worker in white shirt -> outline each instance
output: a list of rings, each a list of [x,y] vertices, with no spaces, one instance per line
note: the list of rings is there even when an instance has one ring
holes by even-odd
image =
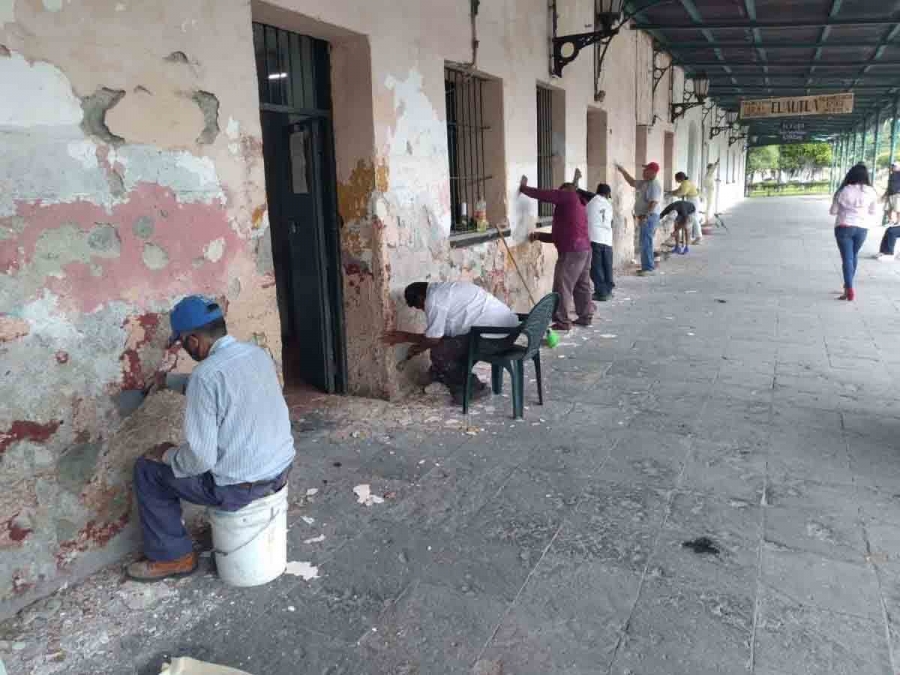
[[[504,303],[472,282],[448,282],[430,283],[421,281],[407,285],[404,294],[408,307],[424,311],[427,325],[424,333],[393,330],[384,334],[383,341],[392,345],[411,343],[406,358],[409,359],[430,349],[432,378],[447,385],[457,401],[462,402],[467,373],[470,332],[473,326],[514,327],[520,324],[518,316]],[[487,385],[476,378],[473,398],[479,398],[490,393]],[[498,351],[507,348],[510,341],[499,335],[496,339]]]
[[[611,189],[608,184],[599,183],[594,194],[585,190],[578,190],[578,194],[586,204],[589,234],[592,250],[591,268],[590,273],[594,288],[593,300],[608,301],[615,286],[613,279],[613,234],[612,230],[613,208],[611,200]]]

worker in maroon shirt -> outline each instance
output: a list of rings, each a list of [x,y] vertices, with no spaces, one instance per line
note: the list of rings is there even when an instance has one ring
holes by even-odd
[[[529,240],[555,244],[558,254],[554,275],[553,289],[561,298],[554,317],[553,330],[566,331],[571,329],[571,313],[573,305],[578,317],[574,323],[583,326],[591,326],[594,307],[592,300],[592,286],[590,275],[592,252],[588,229],[586,208],[576,189],[575,183],[564,183],[558,190],[535,189],[527,186],[527,176],[522,176],[519,191],[529,197],[555,205],[551,232],[531,232]]]

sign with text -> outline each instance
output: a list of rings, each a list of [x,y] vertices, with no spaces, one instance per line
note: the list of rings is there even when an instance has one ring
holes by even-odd
[[[806,140],[807,136],[806,126],[804,122],[781,122],[780,135],[782,141],[789,142],[797,142]]]
[[[774,98],[755,100],[745,100],[741,102],[741,119],[752,119],[782,117],[791,117],[815,115],[839,115],[852,113],[854,108],[854,93],[840,93],[823,95]]]

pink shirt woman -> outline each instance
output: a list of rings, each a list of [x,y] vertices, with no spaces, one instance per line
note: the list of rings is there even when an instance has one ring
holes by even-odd
[[[840,187],[834,196],[830,212],[835,218],[835,236],[842,260],[842,269],[844,284],[844,292],[838,299],[852,301],[856,298],[853,285],[858,263],[858,254],[864,243],[869,225],[874,224],[877,213],[878,196],[871,184],[868,171],[864,164],[858,164],[851,168]]]

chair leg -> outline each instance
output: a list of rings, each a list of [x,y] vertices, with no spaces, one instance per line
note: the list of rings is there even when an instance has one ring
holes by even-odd
[[[518,398],[517,377],[517,370],[514,362],[510,362],[505,366],[510,374],[511,381],[513,416],[514,420],[516,418],[516,414],[518,407],[518,403],[517,396]]]
[[[513,400],[514,410],[514,419],[519,419],[524,417],[524,367],[523,360],[518,360],[513,364],[515,375],[513,380],[514,394]]]
[[[463,414],[468,414],[470,391],[472,372],[471,367],[466,374],[464,385],[463,398]]]
[[[542,382],[542,372],[541,365],[540,354],[539,352],[534,356],[533,361],[535,370],[539,404],[544,405]]]
[[[498,364],[492,364],[492,390],[494,395],[498,395],[502,394],[503,380],[503,367]]]

